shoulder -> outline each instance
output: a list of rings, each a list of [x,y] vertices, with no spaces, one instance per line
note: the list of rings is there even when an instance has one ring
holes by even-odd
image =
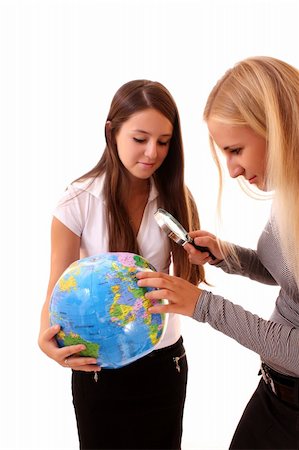
[[[104,202],[102,198],[103,184],[104,180],[103,177],[97,177],[78,181],[75,181],[69,185],[63,196],[56,207],[53,214],[56,218],[77,235],[81,237],[89,218],[93,219],[101,215],[104,207]]]
[[[59,200],[57,206],[58,208],[69,209],[73,208],[82,210],[87,208],[88,210],[90,204],[99,204],[103,203],[103,190],[104,178],[102,175],[101,177],[89,178],[82,180],[77,180],[68,185],[68,186]]]
[[[73,192],[74,193],[80,193],[84,192],[93,196],[100,199],[102,196],[105,177],[106,176],[102,175],[94,178],[89,178],[82,180],[75,181],[69,185],[67,189],[69,193]]]

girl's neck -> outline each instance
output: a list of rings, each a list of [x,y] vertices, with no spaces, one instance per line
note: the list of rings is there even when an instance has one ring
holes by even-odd
[[[137,236],[142,220],[145,209],[148,201],[150,189],[150,179],[146,180],[138,180],[138,182],[131,183],[124,187],[122,194],[124,206],[126,208],[129,220],[132,227],[136,236]]]
[[[122,187],[125,197],[129,197],[133,195],[137,196],[144,195],[148,196],[150,188],[150,179],[139,179],[135,178],[133,179],[128,179],[124,182]]]

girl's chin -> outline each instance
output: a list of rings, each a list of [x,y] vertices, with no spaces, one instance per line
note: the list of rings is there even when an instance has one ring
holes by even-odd
[[[247,183],[248,181],[250,185],[256,188],[260,191],[265,192],[270,192],[271,190],[267,184],[267,182],[263,180],[261,182],[256,176],[255,178],[251,180],[247,180]]]
[[[270,192],[272,190],[268,185],[266,181],[267,180],[263,180],[262,182],[257,184],[257,186],[261,191],[266,192]]]

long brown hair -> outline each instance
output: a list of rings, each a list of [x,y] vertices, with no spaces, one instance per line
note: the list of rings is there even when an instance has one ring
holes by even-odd
[[[147,109],[152,108],[163,114],[173,125],[173,132],[168,153],[163,163],[154,174],[153,178],[159,194],[158,205],[163,207],[176,217],[187,230],[196,229],[200,227],[197,209],[194,201],[184,182],[184,156],[179,115],[176,104],[168,90],[160,83],[147,80],[133,80],[120,87],[113,98],[107,118],[110,127],[105,127],[106,146],[100,160],[94,168],[79,178],[79,181],[105,174],[105,179],[103,191],[105,200],[109,234],[109,251],[127,251],[139,253],[138,243],[133,229],[130,223],[127,211],[121,200],[121,187],[128,178],[126,169],[120,160],[118,154],[115,136],[122,126],[132,115]],[[170,240],[174,271],[174,275],[182,277],[195,284],[204,280],[204,270],[202,266],[193,265],[189,263],[187,253],[179,246]]]

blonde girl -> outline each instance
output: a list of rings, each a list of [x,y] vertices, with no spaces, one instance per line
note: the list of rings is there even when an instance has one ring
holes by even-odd
[[[230,449],[299,449],[299,244],[299,71],[287,63],[271,57],[252,57],[242,61],[226,72],[210,93],[205,107],[204,118],[208,126],[212,151],[218,166],[221,180],[221,173],[217,152],[223,152],[231,178],[240,178],[249,190],[254,185],[261,191],[273,191],[273,206],[270,218],[258,241],[256,249],[250,249],[223,242],[208,232],[198,231],[190,233],[198,245],[207,246],[218,259],[214,263],[208,253],[201,253],[189,245],[185,246],[191,262],[198,264],[210,263],[230,274],[238,274],[266,284],[280,285],[280,289],[271,318],[265,320],[222,297],[192,285],[181,278],[161,274],[141,275],[140,285],[157,287],[161,290],[148,294],[152,298],[167,298],[170,302],[169,306],[158,307],[153,309],[185,314],[200,322],[207,322],[213,327],[260,355],[261,363],[261,379],[241,418],[231,442]]]

